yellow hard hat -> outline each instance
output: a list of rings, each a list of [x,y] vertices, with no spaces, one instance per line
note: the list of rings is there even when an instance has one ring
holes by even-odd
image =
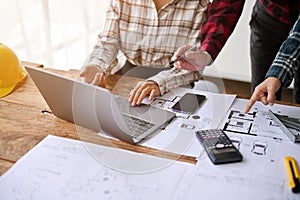
[[[25,78],[27,74],[21,65],[16,55],[13,50],[6,46],[1,43],[0,44],[0,98],[5,96],[9,94],[15,87],[17,84]]]

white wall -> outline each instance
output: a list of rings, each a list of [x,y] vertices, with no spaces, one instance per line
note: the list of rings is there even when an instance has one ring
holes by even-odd
[[[217,58],[214,63],[211,67],[207,67],[204,71],[204,75],[221,78],[231,79],[236,80],[250,82],[251,80],[250,52],[250,28],[249,23],[251,16],[252,10],[255,0],[248,1],[247,0],[245,4],[243,12],[234,31],[227,42]]]

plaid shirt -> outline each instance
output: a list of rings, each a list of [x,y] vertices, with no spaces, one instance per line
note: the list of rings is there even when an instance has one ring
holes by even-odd
[[[292,26],[294,22],[293,23],[290,19],[290,16],[292,12],[296,13],[296,17],[297,17],[300,11],[300,1],[298,0],[259,0],[259,1],[264,7],[269,14],[275,19],[285,24]]]
[[[190,44],[194,45],[200,42],[199,30],[201,24],[204,20],[208,4],[207,0],[174,0],[169,3],[157,11],[153,0],[111,0],[107,11],[106,20],[103,31],[99,34],[97,43],[87,60],[87,64],[93,64],[97,65],[107,72],[116,66],[119,49],[125,56],[128,61],[133,64],[139,66],[151,66],[163,68],[170,61],[172,56],[177,49],[183,45]],[[163,94],[171,89],[200,79],[201,75],[200,72],[191,72],[184,70],[171,69],[160,73],[155,76],[148,79],[155,82],[159,85],[161,94]]]
[[[208,8],[207,20],[203,23],[200,31],[202,44],[202,49],[209,52],[213,59],[215,59],[219,53],[234,29],[241,14],[245,1],[246,0],[213,0],[212,4]],[[275,19],[281,22],[286,24],[291,25],[290,16],[291,12],[295,12],[297,17],[300,10],[300,0],[258,0],[270,15]]]
[[[282,45],[272,64],[271,68],[267,71],[266,77],[274,77],[278,78],[281,82],[283,87],[288,87],[291,83],[294,76],[296,70],[299,69],[300,61],[300,14],[298,18],[298,19],[293,28],[289,36]]]

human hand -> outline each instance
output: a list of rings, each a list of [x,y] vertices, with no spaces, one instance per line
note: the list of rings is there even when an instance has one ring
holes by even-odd
[[[186,45],[177,49],[177,50],[174,54],[171,60],[173,60],[179,57],[183,54],[184,54],[185,58],[178,61],[174,64],[174,67],[178,69],[183,69],[191,71],[199,71],[204,69],[212,60],[211,56],[210,55],[207,51],[205,51],[198,49],[195,51],[191,51],[185,52],[193,46],[187,45]]]
[[[275,94],[279,89],[281,85],[281,84],[280,80],[274,77],[269,77],[266,79],[260,84],[256,87],[244,112],[244,113],[248,113],[251,108],[253,105],[257,100],[261,100],[264,105],[269,105],[267,104],[273,105],[275,101],[276,97]]]
[[[134,89],[130,92],[129,102],[131,102],[132,106],[140,105],[145,97],[148,95],[149,95],[149,99],[150,101],[153,100],[154,97],[160,95],[160,92],[159,87],[157,84],[157,83],[150,81],[141,81],[139,82],[138,82]]]
[[[106,82],[103,70],[101,70],[98,66],[94,65],[88,65],[83,68],[83,69],[80,73],[80,77],[82,77],[84,81],[85,82],[90,84],[95,85],[102,87],[104,87],[106,86]]]

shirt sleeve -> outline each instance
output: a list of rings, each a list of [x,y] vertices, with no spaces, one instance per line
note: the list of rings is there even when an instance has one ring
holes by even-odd
[[[283,87],[288,87],[291,83],[294,76],[296,70],[299,70],[300,60],[300,14],[299,17],[290,33],[288,37],[283,43],[280,48],[271,66],[266,75],[266,79],[268,77],[274,77],[278,78],[281,82]]]
[[[162,95],[174,88],[187,84],[200,80],[201,76],[201,73],[197,71],[195,72],[184,70],[172,68],[172,69],[164,71],[161,72],[154,76],[146,80],[151,81],[152,81],[156,82],[159,86],[161,95]]]
[[[107,72],[110,65],[116,61],[116,59],[118,52],[120,48],[119,41],[119,15],[120,7],[117,1],[113,0],[112,0],[108,6],[106,14],[106,19],[102,32],[98,35],[97,44],[95,45],[93,50],[86,60],[85,64],[93,64],[98,66],[104,70],[104,72]]]
[[[208,7],[206,20],[204,22],[201,27],[200,33],[201,37],[201,49],[209,52],[213,60],[215,60],[217,56],[225,44],[227,40],[233,31],[239,19],[242,12],[245,0],[213,0],[209,7]]]

